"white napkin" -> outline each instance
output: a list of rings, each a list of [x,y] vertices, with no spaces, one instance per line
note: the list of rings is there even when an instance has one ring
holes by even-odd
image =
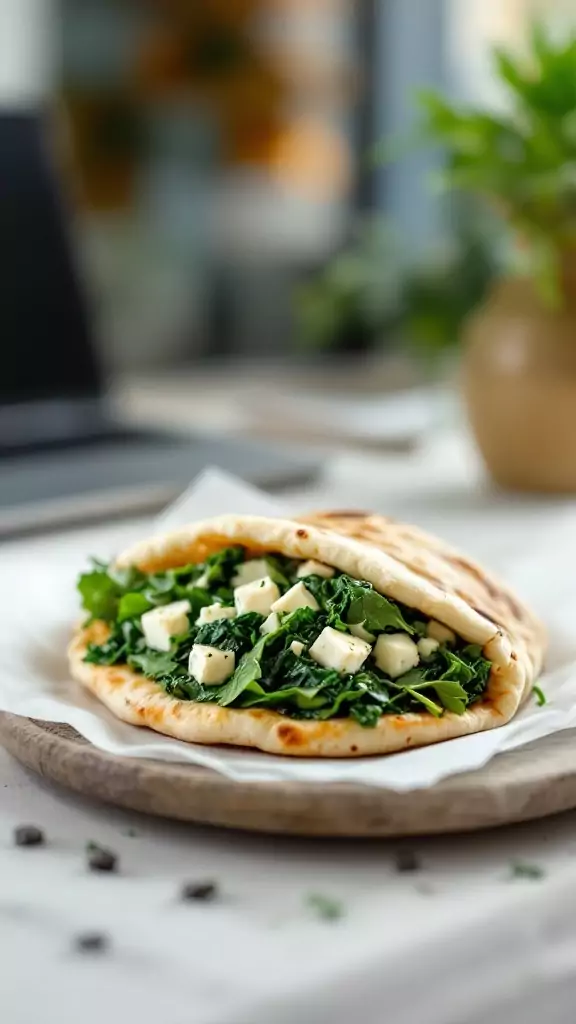
[[[576,598],[573,565],[566,557],[560,529],[546,548],[541,539],[530,556],[508,567],[509,582],[520,585],[524,596],[545,611],[550,634],[549,671],[538,681],[549,701],[541,708],[532,699],[511,723],[499,729],[400,754],[351,760],[327,759],[294,759],[234,748],[211,748],[177,741],[118,721],[93,697],[69,678],[64,651],[72,624],[80,615],[74,584],[76,574],[83,569],[74,552],[46,547],[42,557],[9,559],[3,570],[0,597],[0,710],[51,721],[69,723],[96,746],[114,754],[197,764],[216,771],[234,780],[253,781],[298,780],[317,783],[345,781],[405,791],[429,786],[450,775],[481,767],[499,752],[509,750],[541,737],[576,725]],[[216,469],[204,472],[183,496],[159,517],[156,528],[164,530],[206,516],[233,510],[246,514],[282,515],[282,507],[269,497]],[[86,555],[110,556],[112,552],[86,550]]]

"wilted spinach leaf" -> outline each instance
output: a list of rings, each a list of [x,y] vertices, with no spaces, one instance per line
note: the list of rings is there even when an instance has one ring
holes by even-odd
[[[374,728],[378,723],[382,714],[382,709],[379,705],[369,704],[363,704],[357,703],[352,705],[350,712],[350,716],[356,720],[360,725],[366,728]]]
[[[275,583],[280,586],[282,590],[287,590],[291,585],[291,579],[295,574],[298,563],[294,561],[271,556],[267,556],[266,560],[268,567],[268,574]]]
[[[541,707],[547,703],[547,699],[542,689],[539,686],[535,685],[532,688],[532,692],[534,695],[537,705]]]
[[[253,681],[251,688],[254,692],[254,696],[244,696],[241,706],[245,708],[257,705],[261,707],[277,707],[288,708],[292,705],[301,710],[309,710],[323,707],[326,702],[325,698],[319,694],[319,688],[287,687],[277,690],[267,691],[261,686],[256,688]]]
[[[406,693],[410,695],[412,699],[424,705],[428,711],[436,717],[440,717],[442,714],[442,707],[433,701],[419,690],[411,688],[406,688]]]
[[[267,641],[267,636],[263,636],[258,642],[254,648],[243,656],[232,677],[219,691],[217,701],[221,706],[227,706],[235,700],[252,684],[258,681],[262,676],[261,658]]]
[[[434,691],[438,699],[444,708],[457,714],[463,714],[466,709],[468,701],[468,695],[465,689],[457,682],[449,680],[439,680],[434,685]]]
[[[129,655],[128,662],[131,666],[137,668],[145,675],[152,678],[159,678],[165,676],[172,676],[179,671],[180,667],[170,652],[163,652],[147,649],[143,652]]]
[[[364,623],[364,627],[370,632],[375,633],[382,632],[388,629],[414,634],[414,627],[406,621],[397,605],[373,590],[365,591],[358,587],[347,614],[347,622],[351,624]]]
[[[206,577],[208,590],[221,586],[230,587],[231,581],[236,572],[238,567],[245,559],[245,550],[239,546],[231,546],[208,557],[202,569],[202,575]]]
[[[353,579],[344,574],[327,579],[313,577],[307,578],[306,585],[312,592],[328,617],[329,624],[334,628],[346,630],[348,625],[363,623],[369,632],[378,633],[390,629],[414,634],[415,629],[405,618],[398,605],[378,593],[367,583]]]
[[[259,628],[264,620],[263,616],[256,613],[247,613],[232,619],[219,619],[212,623],[208,623],[198,627],[194,637],[194,642],[200,644],[226,650],[234,651],[236,655],[241,655],[252,649],[260,638]]]
[[[430,697],[421,693],[425,689],[433,689],[441,707],[459,714],[464,712],[469,701],[469,695],[462,685],[455,679],[448,679],[449,669],[444,674],[440,674],[442,666],[439,659],[438,663],[434,665],[430,663],[410,670],[391,684],[396,688],[407,690],[413,698],[426,706],[430,712],[435,714],[430,705]],[[446,655],[450,657],[450,662],[455,662],[450,656],[451,652],[446,651]],[[465,672],[459,667],[460,675],[465,676]],[[464,664],[464,668],[468,671],[470,667]]]

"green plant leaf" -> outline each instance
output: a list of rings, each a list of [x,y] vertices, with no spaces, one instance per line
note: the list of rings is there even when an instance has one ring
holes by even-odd
[[[138,592],[129,592],[121,597],[118,606],[117,616],[118,622],[122,623],[126,620],[138,617],[153,607],[152,603],[142,594]]]
[[[545,877],[546,872],[540,865],[524,862],[513,862],[510,867],[510,876],[515,879],[540,880]]]
[[[365,629],[369,632],[376,633],[391,629],[406,632],[412,635],[415,631],[414,627],[406,621],[398,606],[374,590],[366,590],[360,587],[355,587],[353,598],[348,610],[346,621],[350,624],[356,624],[363,623]]]
[[[77,586],[81,596],[83,608],[89,612],[92,618],[111,622],[115,618],[121,593],[121,589],[117,582],[113,580],[105,570],[97,569],[91,572],[83,574],[79,578]]]
[[[232,619],[220,619],[197,627],[194,638],[194,642],[200,644],[234,652],[238,657],[253,649],[260,638],[259,629],[264,620],[263,616],[256,613],[247,613]]]
[[[310,893],[306,899],[307,905],[311,908],[320,919],[327,921],[335,921],[343,917],[345,912],[344,905],[341,900],[338,900],[320,893]]]
[[[536,702],[538,706],[543,706],[547,703],[547,699],[542,689],[539,686],[535,685],[532,688],[532,692],[534,695]]]
[[[466,691],[458,682],[447,680],[440,680],[435,683],[434,690],[440,702],[444,708],[457,714],[463,714],[466,709],[469,697]]]
[[[137,668],[145,675],[152,678],[157,678],[165,676],[171,676],[178,671],[179,666],[172,653],[167,653],[155,651],[148,649],[145,652],[129,655],[128,662],[131,666]]]
[[[541,297],[550,306],[558,306],[562,298],[559,265],[562,255],[576,250],[576,184],[571,169],[576,159],[576,32],[572,30],[554,39],[541,22],[535,22],[530,32],[528,54],[516,55],[500,47],[493,49],[494,66],[498,78],[507,89],[511,102],[509,112],[503,116],[481,106],[454,102],[431,90],[418,94],[417,102],[420,113],[420,138],[423,145],[441,145],[445,155],[443,182],[447,188],[474,193],[489,200],[521,234],[533,255],[532,272],[538,285]],[[419,314],[411,318],[421,334],[440,336],[440,330]]]
[[[261,660],[267,641],[267,636],[264,636],[251,651],[247,652],[242,658],[233,675],[227,684],[219,690],[217,701],[220,706],[227,706],[233,702],[251,686],[262,678],[262,669]]]
[[[531,83],[521,71],[518,63],[511,55],[508,51],[500,47],[495,47],[493,51],[496,72],[505,83],[519,96],[525,96],[526,88]]]
[[[441,717],[443,712],[443,708],[431,700],[419,691],[406,686],[406,692],[410,694],[415,700],[423,704],[434,717]]]

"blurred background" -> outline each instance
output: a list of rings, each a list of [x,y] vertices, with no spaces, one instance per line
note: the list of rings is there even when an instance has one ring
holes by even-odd
[[[467,208],[456,210],[428,184],[442,155],[428,152],[406,153],[392,165],[381,166],[370,156],[379,139],[406,132],[415,119],[414,95],[422,87],[438,87],[448,96],[499,103],[499,87],[488,55],[493,42],[522,47],[531,17],[540,13],[559,24],[576,18],[572,4],[563,0],[242,0],[63,0],[53,6],[52,86],[62,128],[58,158],[69,180],[104,360],[111,371],[166,368],[205,359],[305,358],[304,343],[323,338],[332,350],[360,352],[394,343],[393,332],[380,332],[409,271],[460,260],[468,277],[489,269],[466,263],[471,240],[478,263],[490,260],[489,244]],[[374,309],[354,311],[333,328],[328,322],[334,309],[312,309],[312,297],[298,288],[350,246],[355,256],[339,266],[342,292],[361,285],[371,290]],[[412,317],[431,315],[423,297],[413,296]]]
[[[349,422],[372,421],[362,436],[374,435],[375,407],[359,398],[440,382],[452,375],[464,319],[482,301],[513,246],[501,220],[470,195],[437,187],[446,157],[439,137],[411,139],[419,117],[416,96],[423,89],[439,92],[449,101],[506,110],[505,82],[496,72],[492,50],[498,44],[522,54],[535,18],[563,40],[575,30],[576,12],[569,0],[154,0],[3,0],[0,16],[0,98],[6,115],[38,111],[61,196],[61,215],[74,251],[95,361],[118,408],[133,418],[235,431],[241,413],[251,433],[276,397],[318,400],[317,406],[298,406],[339,434]],[[54,269],[38,217],[15,223],[15,203],[4,194],[27,273],[43,253],[50,274]],[[352,395],[337,431],[326,396]],[[289,435],[295,407],[287,403],[280,432]],[[422,423],[422,405],[408,400],[402,407]],[[8,371],[4,403],[19,396]],[[5,243],[3,261],[14,272],[14,248]],[[27,350],[21,317],[17,349]],[[5,134],[2,152],[13,151],[13,138]],[[27,303],[34,306],[34,287],[29,283]]]

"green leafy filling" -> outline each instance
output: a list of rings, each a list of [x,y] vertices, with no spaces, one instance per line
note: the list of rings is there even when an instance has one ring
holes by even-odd
[[[259,632],[265,617],[254,612],[199,625],[195,624],[201,608],[218,601],[226,605],[233,605],[233,578],[246,554],[242,547],[229,547],[201,563],[147,575],[135,569],[120,571],[99,563],[79,578],[78,588],[90,620],[103,619],[111,628],[105,643],[88,645],[85,661],[101,665],[126,663],[155,681],[174,698],[243,708],[268,707],[293,718],[321,720],[349,716],[365,727],[374,727],[383,714],[426,710],[438,718],[446,710],[460,715],[485,692],[491,667],[479,647],[457,641],[453,648],[441,645],[431,658],[392,681],[369,658],[355,675],[320,667],[306,652],[326,625],[344,632],[357,623],[373,634],[404,632],[417,640],[427,629],[418,612],[378,594],[371,585],[339,572],[329,579],[318,576],[305,577],[304,583],[316,598],[320,609],[301,608],[283,617],[278,630],[263,635]],[[190,601],[189,628],[184,635],[172,638],[169,653],[148,648],[140,623],[141,615],[152,608],[183,599]],[[203,685],[188,673],[189,652],[194,643],[234,652],[237,665],[232,676],[221,686]],[[296,582],[297,562],[277,555],[266,558],[271,576],[283,593]],[[290,647],[295,639],[305,646],[301,655],[294,654]]]

